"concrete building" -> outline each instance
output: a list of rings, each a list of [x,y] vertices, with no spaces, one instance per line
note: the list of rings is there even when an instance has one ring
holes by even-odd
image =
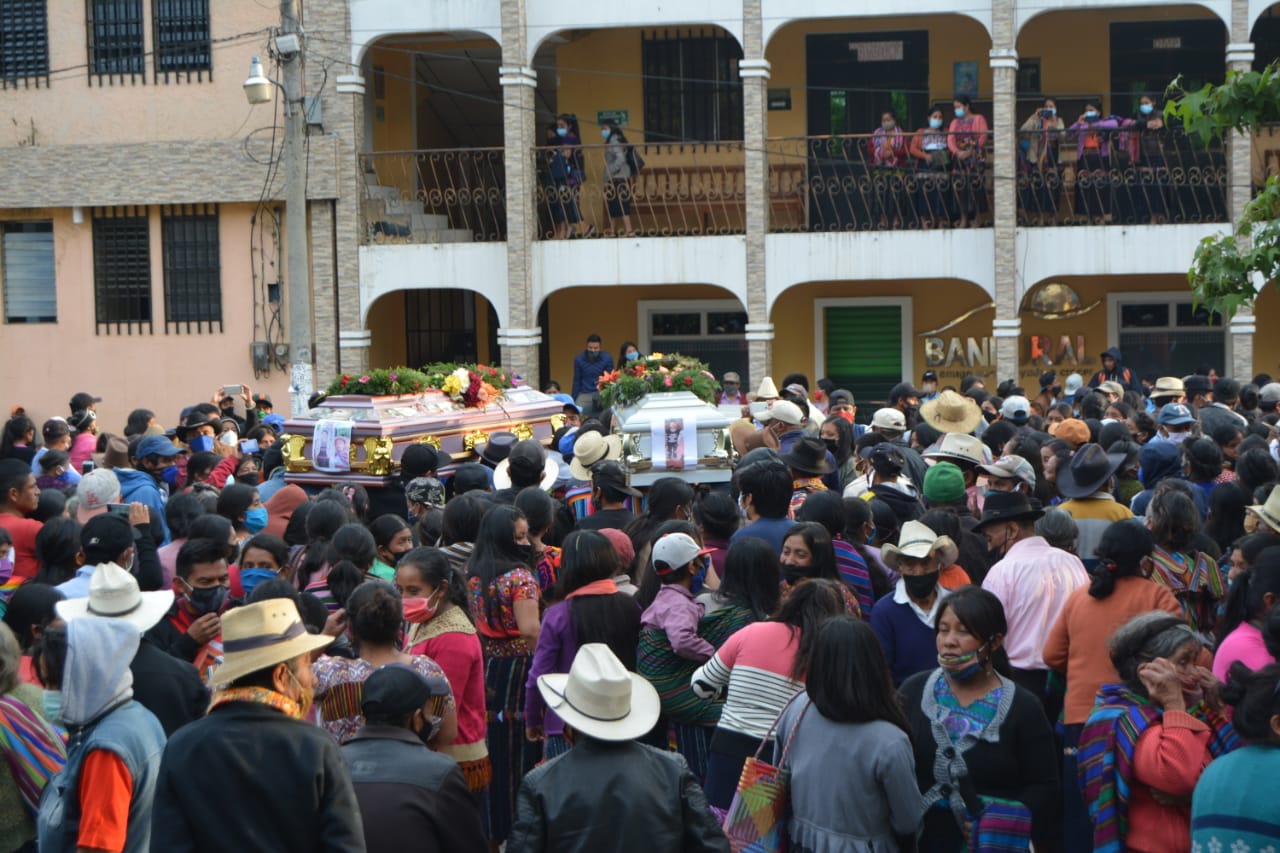
[[[1280,374],[1280,341],[1254,332],[1280,309],[1271,289],[1227,326],[1192,306],[1185,276],[1198,241],[1228,229],[1257,185],[1280,166],[1280,141],[1269,134],[1202,147],[1167,129],[1145,135],[1130,125],[1142,93],[1160,94],[1177,74],[1196,85],[1280,56],[1280,15],[1264,0],[1212,0],[1174,5],[1143,0],[983,0],[958,7],[940,0],[867,0],[855,9],[833,0],[713,0],[585,5],[557,0],[308,0],[302,4],[308,102],[307,177],[317,383],[369,367],[468,359],[497,360],[532,379],[568,381],[585,333],[600,332],[610,352],[633,340],[644,351],[685,351],[742,374],[747,385],[792,371],[835,378],[869,403],[900,377],[935,369],[946,385],[971,372],[989,378],[1096,370],[1101,350],[1118,344],[1137,373],[1187,373],[1203,362],[1247,380],[1257,370]],[[288,338],[272,288],[283,281],[279,103],[248,108],[240,88],[252,56],[261,55],[274,77],[270,29],[280,21],[275,4],[211,4],[205,32],[163,20],[183,4],[118,0],[136,19],[126,39],[67,4],[48,4],[44,58],[0,57],[9,136],[0,147],[0,216],[7,254],[35,251],[43,279],[5,273],[0,387],[35,414],[62,413],[70,389],[102,394],[113,424],[138,400],[193,402],[224,382],[248,381],[282,398],[288,375],[270,356]],[[872,134],[889,108],[909,133],[925,127],[934,105],[950,123],[953,95],[964,92],[989,126],[978,168],[911,158],[907,169],[878,161]],[[616,120],[645,163],[630,185],[633,237],[607,215],[616,190],[605,178],[600,122]],[[557,113],[577,115],[582,141],[575,185],[558,191],[547,127]],[[1019,133],[1049,96],[1069,127],[1092,98],[1125,129]],[[575,209],[593,235],[555,240],[557,218]],[[207,235],[195,260],[164,249],[198,243],[190,229]],[[252,343],[269,344],[267,370],[255,375]],[[209,271],[211,216],[217,215],[217,276]],[[43,356],[55,341],[66,367]]]

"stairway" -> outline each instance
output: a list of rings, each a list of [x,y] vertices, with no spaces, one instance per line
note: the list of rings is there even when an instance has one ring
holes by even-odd
[[[472,242],[475,237],[470,229],[451,228],[448,215],[426,213],[422,201],[403,198],[403,191],[397,187],[380,185],[374,171],[365,171],[365,185],[364,209],[366,226],[370,242],[377,244],[430,244]]]

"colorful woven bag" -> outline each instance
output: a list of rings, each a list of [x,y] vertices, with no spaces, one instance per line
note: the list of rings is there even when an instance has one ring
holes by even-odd
[[[790,843],[787,822],[790,803],[789,793],[790,770],[787,766],[787,756],[804,715],[811,703],[806,701],[777,766],[762,761],[759,756],[765,744],[770,742],[782,715],[773,724],[754,756],[746,759],[735,794],[723,826],[729,841],[732,853],[786,853]]]

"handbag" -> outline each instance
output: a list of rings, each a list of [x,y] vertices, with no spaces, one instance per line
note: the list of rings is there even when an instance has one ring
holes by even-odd
[[[632,177],[636,176],[645,167],[645,162],[636,149],[634,145],[628,145],[626,156],[628,166]]]
[[[753,756],[746,759],[733,799],[723,825],[732,853],[786,853],[790,844],[787,821],[790,804],[790,770],[785,763],[792,744],[811,702],[807,702],[802,710],[777,766],[762,761],[759,756],[765,744],[771,740],[780,719],[790,705],[790,700],[773,724]]]

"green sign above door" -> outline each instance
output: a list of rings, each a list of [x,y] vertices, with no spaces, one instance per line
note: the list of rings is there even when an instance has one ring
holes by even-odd
[[[602,125],[607,122],[611,121],[617,124],[621,127],[625,127],[629,125],[629,110],[622,109],[618,110],[602,110],[597,112],[597,124]]]

